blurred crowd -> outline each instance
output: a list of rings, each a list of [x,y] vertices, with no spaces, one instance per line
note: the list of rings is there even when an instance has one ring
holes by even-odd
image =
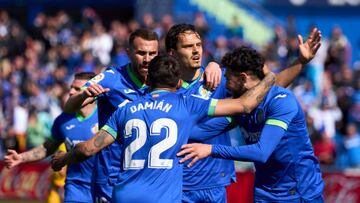
[[[121,65],[128,62],[126,51],[128,37],[130,33],[140,27],[145,27],[155,30],[160,38],[160,50],[164,51],[164,36],[169,28],[175,23],[173,17],[169,15],[165,15],[157,22],[151,14],[145,14],[141,20],[131,20],[124,22],[115,19],[105,22],[93,8],[86,8],[81,10],[81,17],[77,21],[65,11],[59,11],[54,14],[49,14],[41,12],[37,13],[30,25],[23,25],[18,22],[4,10],[0,10],[0,96],[1,100],[0,113],[0,158],[8,148],[14,148],[20,152],[43,143],[46,138],[50,136],[50,130],[54,118],[60,114],[62,105],[67,98],[68,83],[75,72],[86,71],[92,71],[98,73],[105,67],[111,65]],[[331,33],[323,33],[324,38],[320,49],[317,55],[306,68],[300,77],[291,86],[306,113],[310,135],[316,154],[323,165],[336,169],[342,169],[352,167],[360,167],[360,63],[352,64],[351,47],[340,27],[334,27]],[[298,54],[297,32],[294,17],[289,17],[285,26],[279,25],[274,28],[274,39],[265,46],[260,48],[267,60],[267,64],[273,72],[278,72],[295,60]],[[204,39],[204,64],[210,61],[220,61],[222,56],[231,49],[238,46],[251,44],[243,40],[243,28],[241,24],[241,19],[234,18],[232,24],[227,32],[213,40],[207,40],[206,36],[211,30],[203,13],[197,13],[192,23],[196,26]]]

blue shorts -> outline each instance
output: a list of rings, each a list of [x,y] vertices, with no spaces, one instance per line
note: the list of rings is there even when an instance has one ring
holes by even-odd
[[[324,203],[323,195],[320,196],[311,200],[305,200],[301,199],[300,202],[301,203]]]
[[[91,184],[89,183],[85,183],[81,181],[66,181],[65,188],[64,202],[67,203],[74,202],[78,202],[89,203],[93,202],[92,196],[91,193]]]
[[[260,200],[260,199],[253,201],[256,203],[266,203],[270,202],[283,203],[324,203],[323,197],[321,194],[320,196],[315,198],[311,200],[305,200],[301,198],[300,199],[292,200],[276,201]]]
[[[216,187],[204,189],[196,190],[185,190],[183,191],[182,202],[185,203],[195,203],[199,202],[206,203],[226,203],[226,188],[223,186],[219,187]]]
[[[113,185],[107,184],[105,184],[93,183],[91,189],[92,196],[95,201],[93,202],[98,203],[106,203],[111,202],[111,200],[113,189]]]

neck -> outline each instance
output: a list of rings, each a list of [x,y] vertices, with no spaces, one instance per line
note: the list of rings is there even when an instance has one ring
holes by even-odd
[[[132,71],[136,74],[135,75],[142,84],[145,84],[146,79],[147,78],[142,76],[136,71]]]
[[[151,88],[151,92],[156,91],[164,91],[175,92],[177,90],[174,86],[174,88],[161,87],[157,87],[159,88]]]
[[[247,83],[246,89],[248,90],[259,84],[261,80],[257,79],[251,79],[253,80],[249,80],[245,83]]]
[[[200,68],[195,69],[189,68],[184,68],[181,75],[181,79],[187,81],[192,81],[198,78],[200,74],[201,73]]]
[[[89,104],[79,110],[78,112],[81,116],[85,118],[92,114],[95,108],[96,108],[96,104],[95,102],[90,104]]]
[[[242,91],[237,93],[238,92],[233,92],[233,97],[236,98],[240,97],[241,96],[247,91],[260,83],[261,80],[257,79],[248,79],[246,82],[246,84],[244,88],[243,87]]]

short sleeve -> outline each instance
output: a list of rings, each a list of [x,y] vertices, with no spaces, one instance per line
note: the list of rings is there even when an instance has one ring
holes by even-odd
[[[113,67],[109,67],[104,71],[100,73],[93,78],[86,82],[84,86],[82,87],[84,88],[88,87],[92,84],[98,84],[102,86],[104,88],[109,88],[111,89],[113,87],[114,83],[117,79],[117,74],[115,74],[115,70],[116,71]]]
[[[119,134],[120,130],[123,129],[122,124],[122,119],[124,118],[123,113],[123,112],[125,108],[118,108],[110,117],[107,122],[101,129],[106,131],[113,136],[114,139],[117,139]]]
[[[208,116],[209,115],[211,115],[211,112],[214,111],[217,101],[216,99],[206,99],[199,97],[196,95],[191,95],[186,97],[185,96],[186,105],[190,115],[194,116],[195,115],[198,121]]]

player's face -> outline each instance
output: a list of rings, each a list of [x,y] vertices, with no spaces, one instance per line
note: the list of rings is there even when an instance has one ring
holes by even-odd
[[[84,86],[87,81],[88,80],[78,79],[74,79],[74,80],[71,85],[70,88],[69,95],[70,97],[75,94],[81,91],[81,87]]]
[[[176,46],[176,50],[174,50],[174,54],[181,62],[183,66],[187,68],[196,69],[200,68],[201,64],[202,55],[203,51],[201,38],[200,37],[198,33],[195,33],[190,31],[180,34],[179,37],[178,42]]]
[[[225,74],[226,80],[226,88],[231,91],[234,97],[237,97],[242,95],[246,90],[244,86],[244,80],[243,76],[239,73],[236,73],[232,71],[229,69],[227,69]]]
[[[138,37],[136,37],[133,43],[133,47],[128,50],[128,54],[130,59],[131,59],[132,67],[135,73],[136,73],[140,80],[145,81],[148,73],[148,66],[151,60],[157,55],[158,55],[158,41],[156,40],[146,40],[142,38]]]

